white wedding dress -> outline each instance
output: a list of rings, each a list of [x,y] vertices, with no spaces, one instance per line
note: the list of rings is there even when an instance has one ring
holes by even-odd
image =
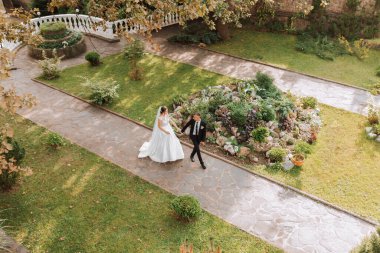
[[[160,116],[160,109],[159,109],[154,125],[152,136],[150,141],[143,144],[139,151],[138,158],[150,157],[153,161],[157,162],[162,163],[179,160],[184,158],[184,153],[181,144],[179,140],[176,136],[174,131],[170,125],[169,116]],[[158,122],[159,118],[161,121],[161,127],[171,134],[164,133],[161,129],[158,128]]]

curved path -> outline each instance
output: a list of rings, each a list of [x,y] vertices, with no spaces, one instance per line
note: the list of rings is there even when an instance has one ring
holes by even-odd
[[[380,96],[373,96],[368,92],[358,88],[347,86],[337,83],[316,78],[258,63],[222,54],[191,46],[168,43],[166,39],[177,31],[176,25],[165,29],[155,34],[155,42],[160,45],[161,50],[153,53],[181,62],[190,64],[201,68],[235,78],[242,79],[254,78],[257,72],[261,71],[274,77],[275,83],[281,90],[285,92],[289,91],[295,95],[302,96],[311,96],[317,98],[319,102],[338,108],[344,109],[355,113],[366,114],[366,109],[369,101],[373,98],[376,105],[380,106]]]
[[[286,188],[212,157],[205,155],[205,159],[208,165],[208,169],[204,171],[196,163],[192,163],[187,159],[179,162],[162,165],[154,163],[147,159],[140,160],[136,158],[139,147],[152,134],[149,130],[130,121],[100,109],[94,107],[82,101],[30,80],[40,72],[36,62],[28,57],[26,48],[21,48],[15,60],[15,65],[18,69],[12,72],[10,78],[6,80],[5,85],[9,87],[13,84],[19,93],[30,93],[37,97],[38,105],[30,110],[23,110],[18,112],[23,116],[51,130],[59,133],[68,139],[156,185],[175,194],[190,194],[196,196],[200,201],[204,209],[221,218],[252,234],[264,239],[288,252],[298,252],[307,253],[316,252],[323,253],[327,252],[342,253],[347,252],[360,242],[364,236],[374,231],[374,225],[341,211],[315,201],[290,189]],[[94,39],[97,48],[101,49],[101,54],[106,55],[118,52],[122,47],[121,43],[111,44]],[[62,65],[69,66],[84,62],[82,57],[65,61]],[[191,149],[184,147],[185,155],[189,156]]]

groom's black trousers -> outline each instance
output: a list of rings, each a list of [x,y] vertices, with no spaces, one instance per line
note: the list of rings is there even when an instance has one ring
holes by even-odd
[[[199,141],[197,136],[193,136],[193,135],[190,137],[194,145],[193,151],[192,151],[191,155],[192,159],[196,153],[201,164],[204,164],[203,161],[201,154],[200,147],[200,141]]]

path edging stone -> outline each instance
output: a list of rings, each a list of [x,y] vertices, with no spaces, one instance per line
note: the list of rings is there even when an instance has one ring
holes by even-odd
[[[371,225],[376,226],[380,226],[380,223],[376,221],[342,208],[318,197],[288,185],[266,176],[250,170],[243,166],[235,163],[229,160],[207,151],[202,150],[202,154],[203,153],[227,163],[254,175],[276,184],[283,188],[291,190],[308,198],[312,200],[347,214],[363,221]],[[35,78],[32,78],[31,80],[42,85],[70,96],[81,101],[99,109],[107,112],[116,116],[134,123],[149,130],[153,129],[139,122],[128,117],[113,111],[106,108],[92,103],[87,100],[60,89]],[[181,143],[189,147],[194,147],[190,143],[180,140]]]

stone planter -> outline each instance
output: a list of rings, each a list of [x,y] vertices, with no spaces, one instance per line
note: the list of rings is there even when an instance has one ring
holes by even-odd
[[[72,58],[77,56],[85,52],[87,50],[86,49],[85,39],[83,35],[81,39],[77,44],[63,48],[56,49],[57,55],[61,57],[62,56],[65,58]],[[50,58],[53,57],[53,49],[44,49],[31,46],[28,46],[28,52],[30,56],[36,59],[43,59],[43,53],[41,52],[45,51],[46,52],[46,56]]]

